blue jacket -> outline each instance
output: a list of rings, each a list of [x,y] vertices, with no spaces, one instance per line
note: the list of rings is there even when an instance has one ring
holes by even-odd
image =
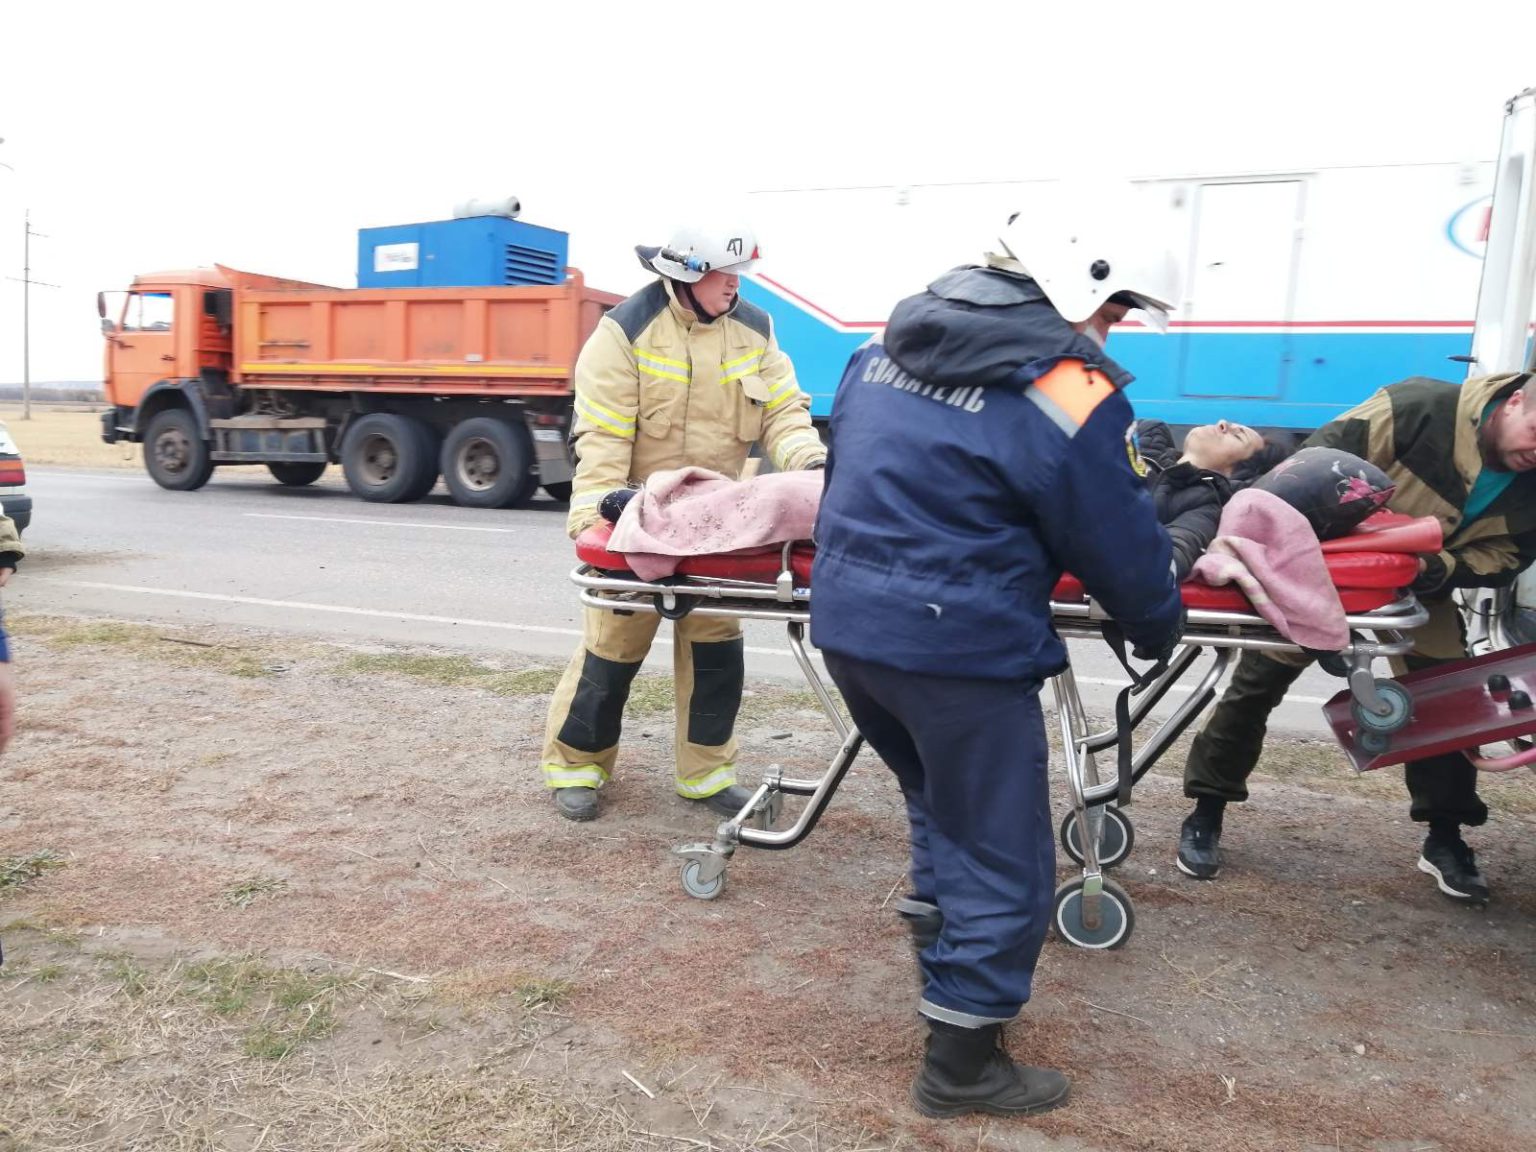
[[[990,269],[961,268],[896,306],[882,339],[874,338],[851,358],[833,404],[825,490],[815,531],[812,640],[824,650],[922,674],[989,679],[1040,679],[1066,667],[1066,650],[1050,624],[1049,595],[1064,568],[1077,576],[1136,644],[1158,647],[1180,623],[1180,601],[1171,574],[1171,546],[1126,452],[1126,432],[1134,416],[1120,389],[1131,377],[1062,319],[1031,280]]]

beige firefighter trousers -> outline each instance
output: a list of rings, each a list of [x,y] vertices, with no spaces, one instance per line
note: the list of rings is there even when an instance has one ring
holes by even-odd
[[[584,638],[563,675],[551,702],[543,756],[543,771],[548,787],[598,787],[608,780],[616,760],[624,710],[635,674],[649,651],[662,618],[646,611],[627,615],[588,607],[584,613]],[[676,733],[676,790],[680,796],[701,800],[735,783],[735,721],[741,700],[744,673],[742,633],[738,619],[689,615],[674,623],[674,661]]]

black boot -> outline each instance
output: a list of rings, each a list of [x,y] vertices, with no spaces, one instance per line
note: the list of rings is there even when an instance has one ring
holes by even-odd
[[[970,1029],[931,1019],[923,1064],[911,1092],[916,1109],[929,1117],[950,1117],[976,1111],[998,1115],[1026,1115],[1050,1110],[1066,1102],[1070,1091],[1069,1079],[1058,1071],[1015,1064],[1002,1046],[1002,1024],[992,1024]]]
[[[715,813],[728,819],[733,818],[738,815],[751,799],[756,789],[734,784],[707,797],[699,798],[690,798],[693,803],[707,807]]]
[[[917,975],[919,991],[925,986],[925,980],[921,967],[921,953],[938,940],[943,921],[942,913],[936,905],[913,897],[904,897],[896,904],[896,912],[907,923],[911,936],[914,955],[918,962]]]
[[[560,814],[567,819],[578,822],[586,822],[597,818],[599,811],[597,792],[595,788],[579,786],[554,789],[555,804]]]

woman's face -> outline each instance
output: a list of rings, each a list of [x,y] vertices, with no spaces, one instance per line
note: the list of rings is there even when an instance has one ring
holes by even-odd
[[[1183,456],[1199,467],[1229,475],[1235,466],[1253,456],[1264,444],[1263,438],[1250,427],[1232,422],[1220,421],[1214,424],[1193,427],[1186,435],[1183,447]]]

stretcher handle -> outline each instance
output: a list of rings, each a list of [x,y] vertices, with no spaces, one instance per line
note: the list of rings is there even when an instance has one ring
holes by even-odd
[[[1164,674],[1168,668],[1168,659],[1164,658],[1144,674],[1138,674],[1128,660],[1126,638],[1120,626],[1112,620],[1104,620],[1101,625],[1101,634],[1132,682],[1117,694],[1115,705],[1117,772],[1117,806],[1128,807],[1132,801],[1132,787],[1134,783],[1134,770],[1132,740],[1133,725],[1131,721],[1129,700]]]

